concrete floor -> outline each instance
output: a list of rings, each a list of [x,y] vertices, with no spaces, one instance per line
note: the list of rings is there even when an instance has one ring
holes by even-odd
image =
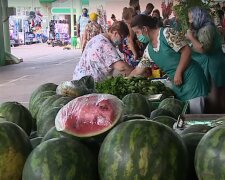
[[[8,101],[16,101],[21,103],[26,106],[28,106],[29,99],[31,94],[36,88],[42,84],[50,82],[58,84],[63,81],[71,80],[73,71],[76,64],[79,60],[81,53],[81,49],[67,50],[63,50],[63,47],[52,47],[45,44],[35,44],[31,45],[25,45],[12,48],[12,54],[18,57],[23,58],[23,62],[17,64],[5,66],[0,66],[0,103]]]

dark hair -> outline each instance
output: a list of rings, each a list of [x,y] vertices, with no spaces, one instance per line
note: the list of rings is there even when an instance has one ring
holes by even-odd
[[[123,38],[128,36],[129,35],[129,31],[128,27],[125,22],[121,21],[117,21],[115,22],[114,22],[110,28],[107,30],[110,32],[117,31],[122,37],[123,35]]]
[[[159,16],[160,18],[160,11],[157,9],[156,9],[151,13],[157,13]]]
[[[155,9],[154,8],[154,5],[152,3],[148,3],[146,6],[146,9],[151,10]]]
[[[111,18],[116,18],[114,14],[113,15],[112,13]]]
[[[135,11],[140,11],[140,7],[139,0],[138,1],[136,0],[130,0],[129,5],[129,6],[134,8]]]
[[[134,17],[136,14],[135,10],[131,7],[126,8],[128,7],[124,7],[123,10],[122,15],[122,19],[127,20],[131,20],[133,16]]]
[[[84,10],[88,12],[88,9],[86,8],[81,9]]]
[[[146,26],[150,28],[150,29],[154,29],[158,27],[158,25],[157,27],[158,22],[157,18],[153,18],[153,17],[141,14],[139,15],[138,15],[134,17],[133,18],[131,22],[131,27],[133,27],[138,26],[136,27],[143,28],[141,27]]]
[[[222,9],[218,9],[220,10],[217,10],[217,14],[218,14],[220,20],[222,20],[224,16],[224,11]]]

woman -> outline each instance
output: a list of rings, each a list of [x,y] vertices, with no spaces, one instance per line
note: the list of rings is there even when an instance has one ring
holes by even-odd
[[[127,8],[126,6],[125,8],[123,8],[122,16],[123,20],[127,25],[129,29],[129,36],[126,38],[124,40],[120,48],[120,50],[123,54],[124,56],[124,60],[130,65],[134,67],[138,66],[139,60],[142,56],[145,48],[144,44],[139,43],[135,34],[131,28],[130,25],[132,19],[136,14],[135,10],[131,7]]]
[[[129,75],[133,68],[126,63],[127,62],[122,61],[117,51],[116,46],[120,45],[125,37],[129,36],[129,29],[125,23],[121,21],[118,21],[113,23],[113,24],[109,29],[107,33],[100,34],[92,38],[87,44],[83,52],[80,60],[76,66],[73,75],[73,80],[78,80],[84,76],[91,75],[95,81],[99,81],[103,80],[109,76],[112,76],[113,70],[117,70],[119,74],[125,75]]]
[[[81,51],[83,51],[85,47],[87,42],[93,37],[101,33],[103,33],[103,31],[101,25],[97,23],[97,19],[98,15],[95,13],[91,13],[89,16],[91,22],[90,22],[86,25],[85,30],[83,37],[83,42],[82,46],[83,50]]]
[[[190,113],[203,113],[204,107],[204,98],[208,93],[208,85],[202,69],[196,62],[191,60],[191,50],[188,45],[184,40],[180,33],[171,28],[159,28],[157,25],[157,20],[151,17],[143,15],[138,15],[133,18],[131,24],[132,29],[136,34],[139,41],[144,42],[149,42],[144,55],[147,59],[144,58],[130,75],[131,76],[137,75],[141,75],[145,70],[150,61],[154,61],[154,62],[161,70],[167,74],[172,82],[172,88],[177,98],[184,101],[188,100],[190,104]]]
[[[191,29],[188,30],[186,36],[190,41],[192,45],[193,53],[192,58],[200,64],[203,69],[205,74],[208,81],[211,86],[210,94],[208,97],[208,105],[209,105],[207,113],[225,113],[225,58],[222,49],[221,38],[219,33],[216,27],[209,16],[206,10],[199,7],[194,7],[189,10],[188,16],[189,18],[189,22],[191,25]]]
[[[160,11],[157,9],[155,9],[154,11],[153,9],[152,16],[153,17],[157,18],[158,22],[158,27],[163,27],[163,21],[161,16],[160,15]]]

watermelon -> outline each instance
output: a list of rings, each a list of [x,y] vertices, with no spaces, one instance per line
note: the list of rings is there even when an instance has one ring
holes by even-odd
[[[196,125],[192,125],[184,129],[181,133],[181,135],[184,135],[190,133],[205,133],[209,131],[212,127],[208,126],[209,125],[199,124],[194,124]]]
[[[61,108],[57,107],[53,108],[45,112],[45,113],[42,117],[42,119],[37,122],[37,132],[38,136],[42,137],[46,136],[45,135],[48,131],[49,130],[53,127],[55,126],[55,119],[57,114]]]
[[[171,128],[173,128],[173,126],[177,121],[177,120],[171,117],[167,116],[159,116],[152,119],[152,120],[166,125]]]
[[[44,136],[51,127],[55,126],[55,118],[59,110],[66,104],[74,98],[69,97],[65,97],[57,95],[55,95],[50,97],[43,103],[43,105],[38,112],[37,121],[37,134],[42,137]]]
[[[78,97],[87,94],[93,93],[95,84],[94,85],[94,81],[93,77],[89,76],[84,76],[86,77],[82,77],[80,80],[66,81],[59,84],[56,90],[56,93],[60,95],[72,97]]]
[[[32,128],[32,120],[33,122],[32,116],[28,109],[21,104],[17,102],[5,102],[0,105],[0,116],[5,118],[6,120],[14,123],[21,127],[28,135],[30,135]]]
[[[162,100],[159,105],[158,108],[161,108],[169,111],[173,113],[176,120],[181,113],[182,115],[182,113],[185,103],[177,99],[173,98],[167,98],[163,100]]]
[[[31,105],[33,101],[36,97],[37,96],[41,93],[45,91],[56,91],[57,85],[53,83],[46,83],[44,84],[43,84],[38,87],[33,91],[29,100],[29,105]],[[30,110],[30,107],[29,108]]]
[[[160,123],[148,120],[131,120],[119,124],[110,131],[102,143],[99,154],[99,171],[100,179],[109,180],[121,180],[142,179],[179,180],[183,180],[186,178],[187,164],[188,166],[187,150],[185,145],[179,136],[170,128]]]
[[[33,100],[31,103],[30,105],[29,103],[29,109],[32,115],[32,116],[35,120],[36,122],[37,115],[39,110],[42,106],[45,100],[51,96],[55,95],[55,91],[46,91],[39,93]]]
[[[87,147],[78,141],[68,138],[56,138],[43,142],[34,149],[29,156],[25,164],[23,171],[23,180],[51,180],[55,179],[59,180],[64,179],[90,180],[94,180],[98,179],[97,172],[97,164],[96,159]]]
[[[59,111],[55,119],[55,125],[57,130],[79,137],[90,137],[102,134],[110,129],[121,119],[123,110],[123,102],[114,95],[106,94],[89,94],[76,98],[68,103],[63,107]]]
[[[24,130],[14,123],[7,121],[3,121],[1,122],[0,123],[0,179],[3,180],[20,180],[22,177],[22,173],[25,162],[29,154],[32,150],[32,147],[29,139],[27,135],[24,131]]]
[[[65,137],[64,134],[56,130],[55,126],[50,129],[49,130],[45,135],[42,140],[42,142],[46,141],[50,139],[56,138]]]
[[[122,99],[122,100],[125,105],[124,112],[124,114],[139,114],[143,115],[147,117],[150,117],[151,109],[151,104],[145,96],[141,94],[137,93],[132,93],[127,95]]]
[[[140,114],[131,114],[129,115],[123,115],[122,119],[122,123],[123,122],[136,119],[149,119],[145,116]]]
[[[186,134],[182,136],[181,136],[186,146],[188,151],[189,163],[189,169],[187,179],[190,180],[198,180],[195,169],[194,164],[195,151],[197,147],[197,146],[201,139],[204,135],[204,133],[189,133],[187,134]]]
[[[42,137],[35,137],[37,138],[30,139],[31,144],[33,149],[37,147],[42,141]]]
[[[168,116],[176,119],[176,117],[172,112],[162,108],[157,108],[159,109],[156,109],[151,112],[150,119],[153,119],[159,116]]]
[[[225,170],[224,172],[225,166],[225,150],[224,146],[225,142],[225,125],[221,125],[210,130],[205,134],[199,143],[196,150],[195,155],[195,167],[197,175],[200,180],[220,180],[224,179],[225,175]]]

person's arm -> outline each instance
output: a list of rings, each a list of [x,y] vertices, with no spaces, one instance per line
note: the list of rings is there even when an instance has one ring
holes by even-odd
[[[191,50],[189,46],[187,45],[180,49],[180,51],[181,55],[180,60],[175,73],[174,80],[174,84],[178,86],[182,84],[183,82],[183,74],[186,69],[188,66],[191,60]]]
[[[80,37],[80,20],[81,16],[79,16],[77,24],[77,37]]]
[[[82,44],[82,51],[83,51],[86,45],[87,41],[87,25],[86,27],[83,35]]]
[[[212,25],[209,25],[202,27],[198,32],[196,37],[191,30],[188,30],[186,35],[187,39],[189,39],[191,41],[193,50],[199,53],[205,53],[211,50],[215,41],[216,27],[215,27]]]
[[[187,31],[186,38],[191,41],[193,49],[197,52],[200,53],[204,53],[204,49],[203,46],[197,39],[194,35],[192,31],[190,29],[188,30]]]
[[[113,69],[119,72],[119,74],[121,74],[125,76],[128,76],[131,72],[133,69],[133,67],[132,67],[125,62],[123,61],[118,61],[114,63],[113,62],[112,67]]]
[[[147,68],[145,67],[136,67],[129,75],[129,77],[143,76],[145,73]]]

